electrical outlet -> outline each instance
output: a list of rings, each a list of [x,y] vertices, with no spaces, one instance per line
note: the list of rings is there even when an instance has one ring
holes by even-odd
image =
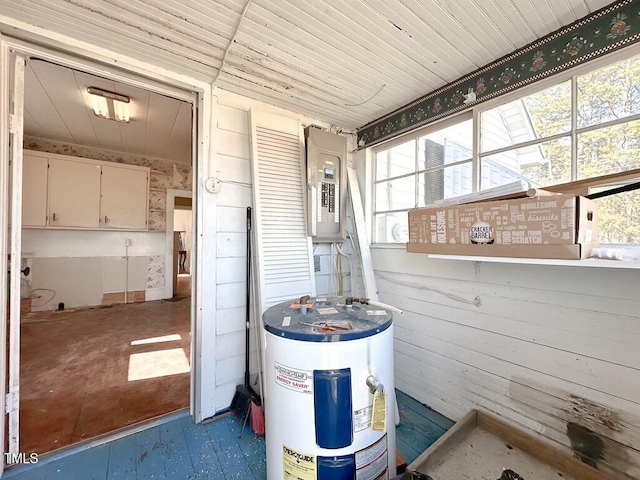
[[[318,255],[314,255],[314,271],[316,272],[320,272],[321,270],[320,256]]]
[[[30,283],[31,283],[32,277],[32,259],[30,258],[22,258],[21,261],[21,268],[22,278],[26,280]]]

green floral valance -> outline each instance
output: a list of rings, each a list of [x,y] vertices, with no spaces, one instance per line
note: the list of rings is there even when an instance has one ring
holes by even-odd
[[[442,118],[466,109],[473,105],[496,97],[639,41],[640,37],[640,0],[620,0],[538,40],[523,48],[492,63],[385,116],[358,129],[358,146],[363,147],[371,146]],[[470,91],[476,94],[476,100],[468,105],[464,103],[465,95]]]

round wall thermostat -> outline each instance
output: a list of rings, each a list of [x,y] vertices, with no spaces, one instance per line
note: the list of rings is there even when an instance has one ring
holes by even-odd
[[[216,178],[212,177],[205,180],[205,189],[210,193],[217,193],[220,189],[220,181]]]

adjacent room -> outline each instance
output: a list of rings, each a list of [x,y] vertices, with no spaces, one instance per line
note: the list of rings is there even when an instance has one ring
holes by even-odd
[[[190,300],[192,245],[191,104],[124,83],[116,82],[33,57],[25,66],[25,108],[22,196],[22,257],[20,339],[20,436],[22,448],[41,454],[190,406]]]

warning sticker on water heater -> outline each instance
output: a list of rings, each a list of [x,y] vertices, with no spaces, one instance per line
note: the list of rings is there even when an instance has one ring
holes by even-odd
[[[299,452],[283,445],[283,480],[316,480],[317,476],[316,456],[310,454]]]
[[[368,447],[355,453],[356,473],[356,480],[377,480],[388,479],[388,457],[387,438],[386,433],[380,440]]]
[[[311,371],[302,370],[285,366],[274,361],[275,375],[275,380],[277,384],[294,391],[311,394],[313,393],[313,375]]]

